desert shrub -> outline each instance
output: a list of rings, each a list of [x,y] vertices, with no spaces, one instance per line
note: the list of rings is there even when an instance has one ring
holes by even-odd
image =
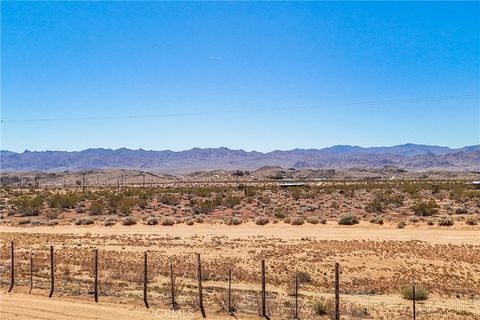
[[[89,225],[94,224],[94,220],[91,218],[83,218],[82,220],[82,224],[85,225]]]
[[[75,194],[71,193],[68,193],[64,194],[55,194],[50,196],[47,200],[48,205],[52,208],[65,209],[73,209],[80,200],[79,196]]]
[[[132,217],[129,216],[122,219],[122,225],[128,226],[133,225],[134,225],[138,222]]]
[[[229,297],[227,292],[219,292],[215,294],[214,299],[218,306],[224,311],[231,312],[236,312],[239,306],[242,301],[242,299],[241,295],[232,293],[229,300]],[[229,304],[229,302],[230,302],[230,310],[228,310]]]
[[[431,226],[434,225],[434,220],[430,219],[429,219],[426,221],[427,225]]]
[[[34,196],[21,196],[14,200],[13,204],[17,209],[23,216],[37,216],[40,214],[43,207],[44,198],[41,196],[36,195]]]
[[[179,204],[180,202],[178,198],[174,195],[170,194],[162,194],[160,198],[159,197],[159,202],[166,205],[170,205],[175,206]]]
[[[158,224],[158,219],[155,217],[150,217],[146,220],[146,224],[149,225],[154,225]]]
[[[439,226],[453,226],[454,224],[454,222],[452,218],[444,216],[444,217],[441,218],[438,223]]]
[[[234,196],[230,196],[226,198],[225,198],[222,202],[223,205],[229,208],[233,208],[235,206],[240,204],[241,202],[241,198],[239,197]]]
[[[468,214],[468,209],[466,208],[457,208],[455,211],[456,214]]]
[[[225,217],[224,219],[224,223],[227,225],[238,225],[242,223],[243,222],[241,218],[239,217],[234,216],[230,217]]]
[[[194,223],[193,219],[189,218],[187,220],[186,218],[185,224],[190,226],[194,224]]]
[[[435,201],[435,200],[432,199],[428,201],[422,201],[418,202],[412,206],[412,210],[414,211],[415,215],[422,216],[430,216],[434,215],[438,213],[438,206]]]
[[[299,271],[297,274],[299,283],[303,284],[304,283],[308,283],[312,281],[311,275],[306,272],[302,271]]]
[[[300,216],[296,216],[292,218],[290,223],[292,224],[290,225],[303,225],[305,222],[304,218]]]
[[[383,225],[384,223],[384,221],[382,217],[372,217],[369,221],[370,223],[375,224]]]
[[[406,227],[406,222],[404,221],[400,221],[399,223],[398,221],[397,228],[402,229]]]
[[[368,203],[367,204],[365,207],[365,211],[369,213],[380,213],[384,211],[383,203],[378,199],[374,199]]]
[[[274,216],[279,219],[284,219],[287,215],[284,211],[278,208],[277,208],[274,213]]]
[[[325,299],[320,299],[313,304],[313,311],[315,315],[322,316],[327,316],[333,317],[335,308],[334,309],[334,304],[332,300],[325,301]]]
[[[104,209],[105,207],[104,202],[100,200],[96,200],[92,202],[89,209],[90,215],[100,215]]]
[[[316,224],[320,223],[320,219],[317,217],[312,216],[310,217],[309,217],[306,219],[308,223],[312,224]]]
[[[417,216],[413,216],[409,218],[409,222],[413,223],[417,223],[419,222],[419,218]]]
[[[28,218],[24,218],[18,221],[18,225],[23,225],[32,223],[30,222],[32,221]]]
[[[49,226],[53,226],[58,225],[59,222],[56,220],[51,220],[47,221],[46,225]]]
[[[202,215],[200,215],[196,217],[195,220],[196,223],[203,223],[204,221],[204,216]]]
[[[46,215],[47,219],[51,220],[56,219],[58,218],[59,212],[57,211],[50,211],[46,213]]]
[[[105,221],[104,222],[104,226],[112,226],[116,224],[116,221],[111,220],[107,220]]]
[[[476,225],[478,224],[478,220],[473,216],[471,216],[466,218],[465,223],[468,225]]]
[[[343,225],[354,225],[359,223],[359,218],[356,216],[352,214],[346,214],[341,216],[338,222],[338,224]]]
[[[411,287],[406,287],[401,290],[401,294],[404,299],[409,300],[413,300],[414,296],[416,301],[420,301],[427,300],[428,298],[428,292],[424,288],[418,287],[415,288],[415,296],[413,293],[413,288]]]
[[[269,223],[269,219],[268,216],[260,216],[255,219],[255,223],[258,225],[265,225]]]
[[[417,186],[413,184],[405,184],[402,189],[402,191],[411,195],[411,196],[415,196],[418,195],[419,192]]]
[[[175,220],[173,218],[169,217],[166,217],[162,219],[161,224],[161,225],[166,226],[171,226],[175,224]]]

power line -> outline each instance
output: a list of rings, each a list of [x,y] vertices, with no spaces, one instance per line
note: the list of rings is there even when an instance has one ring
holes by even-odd
[[[280,107],[254,108],[211,111],[184,112],[144,115],[118,115],[98,116],[76,117],[40,118],[10,119],[1,119],[1,123],[37,122],[73,121],[86,121],[107,120],[138,119],[165,118],[174,117],[197,116],[214,115],[240,113],[247,113],[273,111],[285,111],[292,107],[296,110],[301,109],[317,109],[325,106],[316,105],[318,106],[300,106]],[[458,95],[456,96],[422,97],[416,98],[410,98],[383,100],[375,101],[376,100],[367,101],[329,104],[330,107],[362,107],[381,106],[397,104],[414,103],[427,102],[444,101],[459,100],[478,99],[480,95]]]

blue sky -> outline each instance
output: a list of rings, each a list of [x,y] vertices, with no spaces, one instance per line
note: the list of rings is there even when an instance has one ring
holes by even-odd
[[[32,150],[79,150],[92,147],[162,149],[181,150],[196,147],[225,147],[263,151],[298,148],[318,148],[339,144],[369,146],[392,145],[410,142],[457,147],[480,143],[480,3],[417,2],[397,3],[393,2],[239,3],[216,2],[202,3],[120,2],[1,2],[1,148],[15,151]]]

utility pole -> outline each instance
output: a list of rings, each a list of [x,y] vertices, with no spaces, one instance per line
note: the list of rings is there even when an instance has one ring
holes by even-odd
[[[87,173],[83,172],[82,173],[82,191],[84,194],[85,190],[85,174]]]

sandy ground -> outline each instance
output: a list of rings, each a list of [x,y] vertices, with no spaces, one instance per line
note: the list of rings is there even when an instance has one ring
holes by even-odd
[[[58,234],[66,234],[83,235],[87,233],[105,235],[138,234],[147,235],[178,236],[182,237],[195,235],[202,236],[224,236],[230,238],[239,238],[243,239],[260,235],[287,240],[296,240],[307,237],[311,237],[320,240],[339,240],[343,241],[356,240],[389,241],[403,241],[418,240],[436,244],[480,244],[480,233],[478,229],[422,228],[412,226],[402,229],[384,226],[378,226],[365,223],[355,226],[340,226],[336,224],[292,226],[283,223],[260,226],[250,223],[237,226],[198,224],[190,226],[182,224],[169,227],[161,226],[149,226],[145,225],[105,227],[101,226],[64,226],[14,227],[0,226],[0,233]]]
[[[15,319],[16,320],[23,319],[38,320],[50,319],[61,320],[68,319],[89,320],[93,319],[104,320],[110,319],[121,320],[126,320],[181,319],[201,319],[200,315],[184,312],[178,312],[175,314],[167,310],[161,310],[152,308],[148,310],[140,306],[135,307],[115,304],[109,304],[104,302],[94,303],[81,300],[75,300],[71,298],[51,298],[21,294],[8,294],[2,293],[0,304],[0,318],[3,320]],[[210,315],[209,319],[225,319],[225,316],[220,316]]]

